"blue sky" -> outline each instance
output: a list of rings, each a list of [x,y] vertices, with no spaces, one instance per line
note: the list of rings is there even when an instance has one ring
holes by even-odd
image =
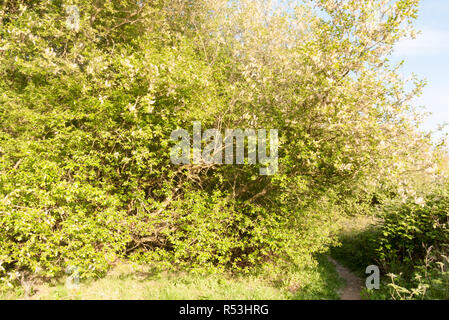
[[[449,121],[449,77],[448,73],[449,69],[449,0],[421,0],[419,17],[416,23],[417,29],[423,32],[413,40],[403,40],[398,46],[393,56],[393,61],[405,60],[405,64],[402,72],[406,75],[410,75],[412,72],[417,74],[419,78],[425,78],[428,83],[423,92],[422,96],[416,99],[413,103],[419,106],[425,106],[425,110],[432,113],[423,125],[423,129],[434,130],[441,124]],[[444,130],[449,133],[449,126]]]

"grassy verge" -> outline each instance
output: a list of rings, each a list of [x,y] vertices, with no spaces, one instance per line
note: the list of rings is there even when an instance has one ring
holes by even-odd
[[[337,290],[341,287],[342,282],[335,270],[334,266],[323,256],[318,256],[318,266],[304,270],[296,270],[292,268],[283,280],[280,276],[275,280],[259,275],[238,276],[221,274],[204,276],[185,273],[178,273],[156,272],[148,267],[121,263],[111,270],[104,278],[82,281],[77,289],[70,289],[65,286],[65,279],[56,279],[49,283],[43,283],[35,285],[31,296],[25,296],[22,289],[17,289],[0,295],[0,299],[89,299],[228,299],[257,300],[261,299],[274,300],[297,299],[339,299]]]

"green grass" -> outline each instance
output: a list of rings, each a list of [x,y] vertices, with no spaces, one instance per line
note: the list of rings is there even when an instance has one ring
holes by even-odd
[[[337,292],[343,283],[336,272],[333,264],[328,261],[325,256],[318,256],[318,266],[303,270],[292,268],[284,278],[278,276],[271,279],[267,276],[257,275],[236,276],[222,274],[216,275],[202,275],[183,273],[177,273],[157,272],[146,266],[139,266],[122,263],[113,268],[104,278],[82,281],[78,289],[68,289],[64,284],[65,279],[54,280],[50,283],[45,283],[35,286],[33,295],[29,297],[24,297],[23,290],[18,289],[0,295],[0,299],[16,299],[20,298],[33,299],[49,299],[53,300],[66,299],[148,299],[152,300],[167,299],[192,299],[196,300],[207,299],[277,300],[296,299],[340,299]]]
[[[340,278],[335,268],[334,264],[329,261],[325,255],[321,255],[317,257],[318,264],[316,268],[305,270],[300,270],[296,271],[298,278],[302,280],[302,286],[292,295],[288,298],[298,300],[310,300],[333,299],[333,300],[340,299],[338,292],[340,288],[344,285],[344,280]]]

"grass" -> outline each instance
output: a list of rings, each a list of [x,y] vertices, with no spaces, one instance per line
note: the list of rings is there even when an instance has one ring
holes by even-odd
[[[262,299],[271,300],[304,299],[339,299],[338,291],[343,283],[332,264],[322,255],[317,258],[319,264],[315,267],[301,270],[292,268],[285,279],[279,278],[275,280],[259,275],[236,276],[223,274],[202,276],[197,274],[179,273],[155,272],[150,267],[125,263],[120,263],[107,274],[104,278],[82,281],[77,289],[70,289],[65,286],[65,279],[54,280],[50,283],[45,283],[35,286],[33,295],[26,298],[20,288],[0,295],[0,299],[24,299],[63,300],[78,299],[82,300],[99,299],[116,299],[125,300],[134,299],[163,300],[167,299],[172,300],[192,299],[197,300],[219,299],[228,300],[258,300]]]

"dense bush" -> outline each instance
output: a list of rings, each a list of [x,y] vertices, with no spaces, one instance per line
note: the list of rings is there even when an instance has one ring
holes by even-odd
[[[408,198],[405,202],[386,208],[387,214],[382,229],[382,233],[380,241],[380,258],[389,264],[394,264],[396,260],[402,264],[409,264],[414,265],[418,261],[422,261],[427,254],[428,248],[432,247],[437,251],[447,250],[447,246],[449,246],[449,194],[444,189],[435,193],[429,194],[423,198],[419,197]]]
[[[449,194],[446,186],[429,191],[426,195],[407,198],[402,202],[387,206],[386,211],[385,221],[381,228],[381,235],[379,240],[378,259],[382,264],[385,272],[390,274],[390,281],[389,288],[393,298],[408,299],[447,299],[449,295],[448,259],[449,255]]]
[[[387,176],[391,183],[402,178],[401,171],[432,165],[429,141],[415,129],[417,118],[409,102],[422,86],[419,81],[410,93],[387,58],[394,44],[407,33],[409,24],[416,15],[417,0],[404,0],[378,5],[377,1],[315,1],[309,5],[298,3],[290,11],[268,6],[266,1],[180,1],[176,0],[140,1],[14,1],[3,2],[0,13],[0,275],[4,283],[16,278],[16,272],[52,276],[62,273],[68,265],[78,267],[82,277],[101,274],[119,257],[204,271],[225,269],[248,270],[264,263],[295,263],[302,265],[313,263],[313,254],[325,250],[333,242],[340,215],[354,207],[363,208],[368,194]],[[275,128],[280,134],[279,171],[271,176],[259,176],[258,165],[223,166],[200,164],[177,166],[170,162],[171,132],[177,128],[190,128],[193,121],[201,121],[204,128]],[[80,20],[76,22],[76,12],[66,5],[77,5]]]

